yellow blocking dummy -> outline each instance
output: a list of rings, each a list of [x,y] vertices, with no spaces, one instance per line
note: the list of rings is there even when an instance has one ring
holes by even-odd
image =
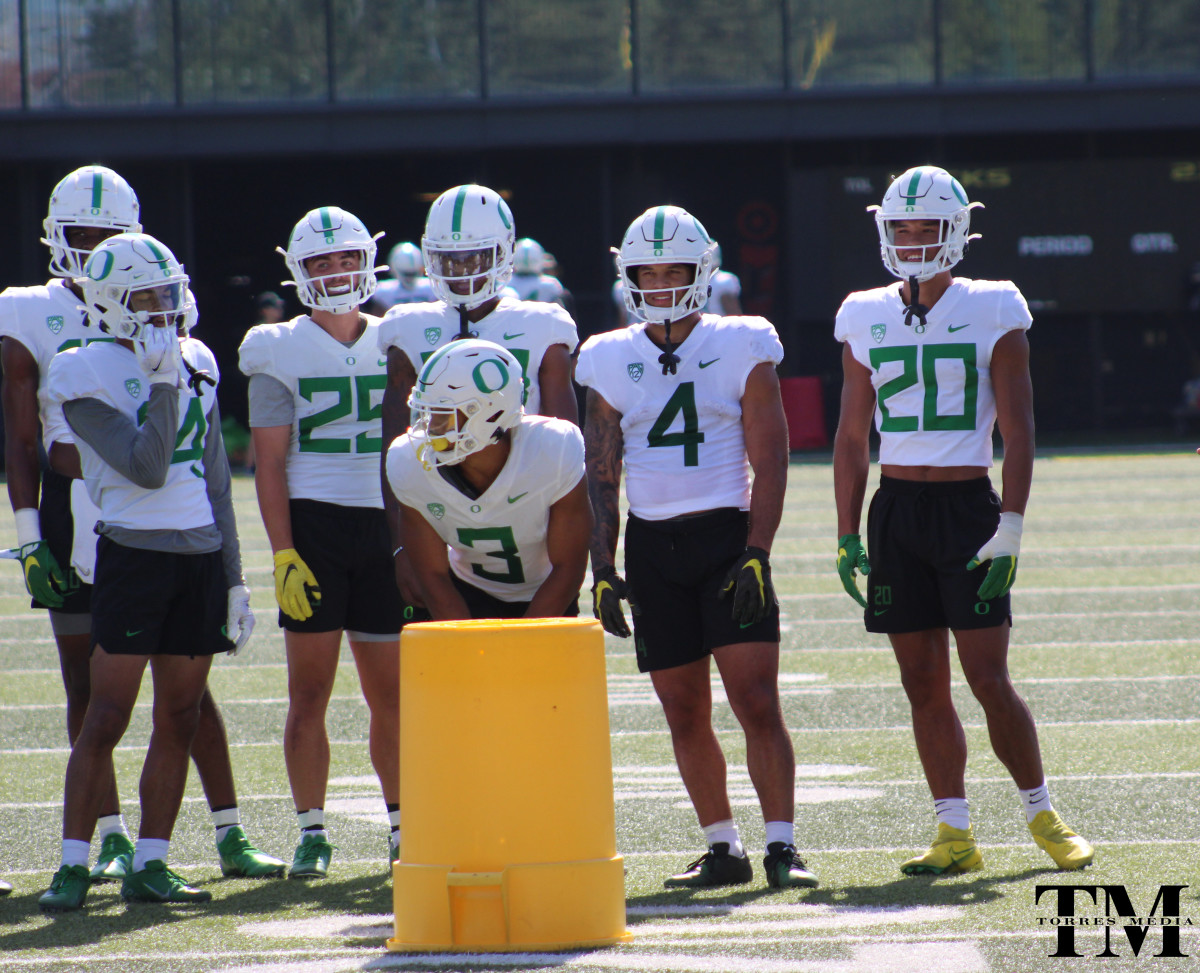
[[[614,943],[626,939],[623,859],[616,854],[611,755],[602,628],[592,619],[438,621],[405,626],[401,640],[401,860],[393,865],[395,936],[387,942],[391,950],[450,950],[561,949]]]

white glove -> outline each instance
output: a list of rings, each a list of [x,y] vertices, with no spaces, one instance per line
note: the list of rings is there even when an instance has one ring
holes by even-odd
[[[234,644],[230,654],[235,657],[249,639],[254,627],[254,615],[250,606],[250,591],[244,584],[228,588],[226,635]]]
[[[1004,595],[1010,590],[1015,579],[1023,526],[1023,515],[1013,512],[1002,512],[996,532],[980,549],[968,563],[967,570],[973,570],[982,564],[992,561],[978,592],[980,599],[986,601]]]
[[[154,327],[144,326],[140,336],[133,341],[135,355],[139,365],[152,384],[167,384],[173,387],[178,387],[180,375],[181,357],[181,349],[180,342],[173,327]]]

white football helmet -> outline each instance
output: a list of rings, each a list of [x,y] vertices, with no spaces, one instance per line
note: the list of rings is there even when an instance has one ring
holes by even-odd
[[[631,223],[625,234],[621,247],[612,249],[619,280],[624,284],[624,302],[631,319],[641,319],[659,323],[678,320],[704,307],[708,301],[710,280],[715,267],[714,243],[701,223],[685,210],[677,206],[665,205],[650,208]],[[645,301],[646,295],[660,292],[641,290],[636,277],[636,267],[649,264],[690,264],[696,268],[692,283],[685,288],[671,288],[669,292],[681,294],[675,304],[668,306],[656,306]]]
[[[282,282],[284,286],[295,286],[299,300],[307,307],[341,313],[353,310],[365,303],[375,291],[377,283],[376,268],[377,241],[384,233],[372,236],[356,216],[336,206],[327,206],[311,210],[296,224],[289,238],[287,249],[278,248],[294,280]],[[304,263],[312,257],[345,251],[357,251],[361,253],[360,270],[351,276],[351,283],[334,294],[327,293],[326,281],[347,276],[343,271],[311,277]]]
[[[422,368],[409,399],[412,421],[409,435],[418,457],[427,468],[437,465],[453,465],[498,440],[503,432],[518,424],[523,414],[524,377],[521,365],[509,351],[491,342],[478,339],[463,339],[450,342],[434,353]]]
[[[959,181],[942,168],[927,165],[911,168],[893,181],[886,192],[881,205],[867,207],[874,214],[881,245],[881,255],[885,268],[895,277],[923,282],[956,265],[962,258],[968,242],[981,236],[969,233],[971,209],[982,207],[981,203],[968,201],[965,191]],[[912,247],[898,248],[894,242],[894,220],[936,220],[942,224],[938,243],[924,247],[921,261],[901,260],[898,249],[912,251]]]
[[[471,309],[500,294],[512,275],[515,240],[514,219],[509,206],[497,192],[474,184],[455,187],[443,193],[431,205],[421,243],[426,272],[436,296],[449,305]],[[457,283],[464,288],[464,293],[457,293],[452,285]]]
[[[88,314],[102,329],[118,338],[135,339],[148,327],[173,327],[179,335],[185,336],[195,317],[188,276],[169,248],[151,236],[140,233],[122,233],[102,241],[90,254],[85,264],[81,285]]]
[[[82,226],[109,229],[115,232],[141,232],[139,203],[134,191],[122,177],[111,169],[97,165],[89,165],[75,170],[62,179],[55,187],[50,197],[48,214],[43,223],[45,235],[41,241],[51,249],[50,271],[54,276],[70,278],[82,276],[89,250],[70,247],[65,231],[71,227]]]
[[[388,263],[390,271],[395,279],[418,277],[424,275],[424,263],[420,249],[411,242],[401,242],[392,248],[388,256]]]
[[[545,249],[536,241],[530,238],[524,238],[516,242],[513,267],[515,274],[526,276],[540,276],[543,272],[546,261]]]

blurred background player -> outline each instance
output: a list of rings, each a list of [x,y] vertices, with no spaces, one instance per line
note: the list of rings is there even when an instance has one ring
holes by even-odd
[[[383,440],[389,444],[410,426],[408,399],[423,364],[441,347],[458,338],[479,337],[506,348],[523,368],[525,412],[556,417],[578,424],[578,407],[571,375],[571,357],[578,342],[575,322],[565,310],[553,304],[517,300],[502,293],[512,275],[515,241],[514,216],[501,195],[484,186],[464,185],[447,190],[433,201],[421,243],[427,274],[438,299],[436,304],[397,306],[381,322],[379,350],[387,359],[388,383],[383,402]],[[420,593],[406,555],[402,519],[386,478],[386,470],[380,470],[392,535],[397,583],[406,602],[420,604]]]
[[[16,520],[25,577],[35,607],[48,608],[66,693],[68,738],[73,743],[81,728],[90,693],[91,594],[96,538],[92,528],[99,515],[82,481],[72,483],[71,476],[81,476],[76,456],[66,474],[40,467],[39,426],[47,427],[45,403],[38,403],[54,355],[61,350],[113,339],[88,322],[80,280],[84,263],[96,245],[120,232],[141,230],[138,199],[129,184],[112,169],[93,165],[79,168],[62,179],[51,194],[43,241],[50,249],[52,278],[46,285],[8,288],[0,296],[7,485]],[[258,877],[281,874],[283,863],[254,849],[242,831],[225,730],[210,691],[202,696],[195,760],[214,823],[222,865],[228,873]],[[125,825],[110,763],[99,785],[103,792],[99,808],[100,851],[91,875],[93,882],[119,881],[125,878],[134,850]],[[73,442],[68,428],[62,430],[63,447]]]
[[[724,315],[741,315],[743,311],[740,301],[741,285],[737,276],[730,272],[721,269],[722,257],[720,245],[714,242],[714,253],[715,269],[710,280],[709,298],[703,312]]]
[[[286,305],[282,297],[274,291],[264,291],[257,296],[255,303],[258,319],[256,323],[265,324],[277,323],[286,319]]]
[[[401,304],[432,302],[436,298],[424,273],[424,263],[420,249],[411,242],[401,242],[394,246],[388,256],[388,266],[391,276],[378,281],[376,289],[365,308],[372,314],[382,315],[391,307]]]
[[[167,866],[169,843],[185,787],[188,763],[213,654],[239,649],[249,637],[254,623],[243,578],[229,474],[216,401],[218,365],[207,347],[186,335],[189,318],[188,277],[168,249],[154,238],[138,233],[117,235],[97,245],[84,267],[83,292],[89,315],[116,339],[66,350],[53,359],[43,393],[50,431],[70,426],[89,494],[100,510],[92,620],[91,695],[68,761],[64,799],[62,865],[38,903],[44,911],[69,911],[82,907],[90,882],[87,866],[90,839],[111,779],[112,754],[128,726],[147,664],[153,679],[153,727],[142,771],[139,837],[120,890],[126,901],[189,903],[209,901],[211,893],[191,887]]]
[[[391,552],[380,490],[381,436],[380,403],[386,378],[378,347],[378,319],[360,311],[375,289],[376,240],[353,214],[332,205],[310,211],[295,225],[283,254],[299,299],[311,311],[280,324],[258,326],[247,333],[239,350],[241,371],[249,377],[249,413],[256,454],[255,480],[260,510],[274,557],[275,590],[288,658],[289,700],[283,750],[302,836],[289,874],[293,878],[324,878],[333,852],[323,818],[330,759],[325,717],[337,670],[343,630],[348,639],[370,714],[369,749],[381,785],[393,836],[389,847],[394,858],[399,823],[398,738],[398,638],[405,614],[393,581]]]
[[[522,238],[516,242],[514,250],[513,271],[510,286],[520,300],[556,303],[565,308],[564,289],[561,283],[557,278],[546,273],[547,259],[546,252],[538,242],[530,238]]]
[[[845,590],[863,607],[867,631],[888,634],[911,707],[917,748],[933,798],[939,833],[928,851],[900,865],[905,874],[940,874],[982,867],[965,796],[966,738],[952,700],[949,639],[952,632],[966,681],[984,710],[993,750],[1015,780],[1034,840],[1063,869],[1080,869],[1093,861],[1093,847],[1065,826],[1050,804],[1033,716],[1010,681],[1007,665],[1013,584],[1034,459],[1034,428],[1027,331],[1032,321],[1024,298],[1010,281],[979,281],[952,276],[970,239],[970,204],[961,184],[942,168],[919,165],[895,179],[874,211],[884,266],[900,282],[848,295],[838,313],[834,334],[843,344],[844,381],[833,458],[839,536],[837,567]],[[867,550],[858,529],[869,469],[869,434],[873,417],[880,432],[880,483],[869,509]],[[1002,497],[990,485],[994,426],[1004,441]],[[857,570],[868,576],[866,600],[854,581]]]
[[[582,434],[571,421],[523,414],[521,366],[509,352],[490,342],[468,338],[442,347],[423,367],[410,401],[414,427],[389,447],[386,463],[390,488],[403,504],[406,548],[427,608],[434,619],[553,617],[578,614],[578,594],[586,571],[591,515],[585,480]]]
[[[747,883],[754,875],[733,817],[727,789],[725,758],[712,726],[711,660],[715,660],[731,707],[745,733],[748,770],[766,822],[765,872],[771,887],[815,887],[818,880],[797,855],[794,837],[794,753],[778,700],[779,608],[770,579],[769,552],[781,517],[788,467],[788,436],[775,368],[784,354],[774,327],[763,318],[702,315],[713,265],[712,242],[698,220],[677,206],[651,207],[630,225],[615,256],[630,311],[646,318],[622,329],[590,337],[580,349],[575,378],[588,389],[585,431],[587,474],[595,521],[591,545],[594,611],[608,633],[627,638],[630,633],[619,602],[631,602],[638,667],[649,674],[668,722],[677,763],[708,843],[708,850],[682,873],[665,880],[668,887],[713,887]],[[624,463],[629,510],[625,535],[625,580],[616,571],[621,470]]]

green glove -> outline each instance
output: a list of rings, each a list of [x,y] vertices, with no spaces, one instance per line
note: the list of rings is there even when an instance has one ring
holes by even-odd
[[[320,588],[314,575],[294,548],[278,550],[273,557],[276,600],[281,610],[290,617],[300,622],[312,617],[314,608],[319,605],[321,598]]]
[[[718,596],[721,600],[733,594],[732,616],[743,629],[764,620],[778,602],[771,580],[768,551],[755,547],[749,547],[727,573]]]
[[[29,594],[36,600],[50,608],[61,608],[64,602],[63,594],[67,589],[66,577],[44,539],[26,544],[19,549],[18,555],[23,567],[25,582]]]
[[[639,609],[632,599],[630,587],[612,565],[606,565],[594,573],[593,598],[593,612],[605,631],[617,637],[629,637],[631,633],[620,604],[623,599],[629,601],[631,610],[634,615],[639,614]]]
[[[966,565],[969,571],[990,560],[991,564],[978,590],[980,601],[987,601],[1000,597],[1009,592],[1015,580],[1023,526],[1023,515],[1012,512],[1000,513],[999,525],[995,533]]]
[[[847,534],[838,539],[838,548],[837,569],[844,588],[849,595],[864,608],[868,605],[858,587],[856,581],[856,571],[860,571],[864,576],[869,575],[871,568],[867,555],[862,546],[860,534]]]

